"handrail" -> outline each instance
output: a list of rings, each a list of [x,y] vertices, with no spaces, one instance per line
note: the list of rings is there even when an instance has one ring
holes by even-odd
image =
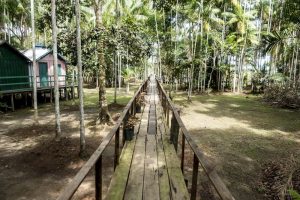
[[[128,113],[135,114],[136,99],[141,92],[145,91],[147,84],[146,80],[139,88],[133,97],[128,103],[125,108],[118,120],[112,129],[89,159],[83,166],[73,179],[71,183],[69,183],[62,193],[61,192],[57,200],[67,200],[71,199],[74,194],[77,190],[80,185],[88,174],[91,169],[95,166],[96,170],[95,177],[96,185],[95,183],[96,191],[96,200],[101,199],[101,194],[102,186],[101,181],[99,184],[97,177],[101,179],[103,178],[99,177],[99,170],[101,175],[101,171],[102,154],[115,135],[116,137],[115,145],[116,145],[119,145],[119,133],[121,124],[128,119]],[[118,156],[120,155],[115,155],[115,167],[118,163]],[[101,169],[97,169],[98,166]],[[115,146],[115,150],[117,149]],[[97,187],[100,186],[100,188]]]
[[[216,190],[219,196],[223,200],[233,200],[235,199],[215,170],[215,165],[211,162],[194,141],[185,126],[175,106],[163,88],[160,82],[156,79],[159,91],[162,104],[165,111],[165,116],[169,117],[169,108],[170,106],[172,112],[172,116],[171,133],[173,135],[176,131],[175,126],[177,126],[177,136],[175,137],[177,141],[172,141],[177,151],[179,127],[183,133],[182,142],[182,152],[181,167],[183,171],[184,159],[184,152],[185,140],[187,141],[191,148],[194,153],[194,160],[192,184],[191,199],[195,199],[197,190],[197,181],[198,169],[199,161],[205,173]],[[169,107],[165,104],[168,103]]]
[[[28,75],[30,76],[10,76],[2,77],[0,75],[0,91],[3,92],[12,91],[16,91],[21,89],[25,90],[29,90],[33,88],[33,76]],[[58,75],[58,80],[59,86],[68,87],[73,87],[77,86],[77,78],[75,81],[75,77],[68,75]],[[36,76],[36,83],[41,85],[37,85],[38,88],[54,88],[53,82],[54,84],[54,75],[47,75],[45,80],[40,80],[41,78],[40,76]]]

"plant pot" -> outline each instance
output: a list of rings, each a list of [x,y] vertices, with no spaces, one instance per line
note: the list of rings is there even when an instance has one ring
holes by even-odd
[[[141,105],[136,105],[136,113],[141,113]]]
[[[134,135],[134,127],[130,127],[132,128],[125,128],[124,131],[125,140],[127,141],[131,141],[133,139]]]

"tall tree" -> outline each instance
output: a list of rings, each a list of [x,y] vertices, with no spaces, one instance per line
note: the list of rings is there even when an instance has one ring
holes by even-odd
[[[98,32],[100,36],[98,37],[97,44],[98,42],[97,49],[98,60],[99,70],[99,115],[98,117],[101,124],[107,123],[111,123],[112,119],[109,112],[108,107],[106,96],[106,83],[105,85],[106,77],[106,73],[105,71],[106,67],[104,53],[105,44],[104,46],[105,36],[105,28],[104,28],[102,20],[103,10],[102,11],[103,0],[94,0],[94,10],[96,17],[96,29]]]
[[[33,91],[33,99],[35,114],[35,120],[37,120],[37,91],[36,74],[36,57],[35,40],[36,40],[35,35],[35,13],[34,4],[34,0],[31,0],[31,16],[32,40],[33,59],[32,66],[32,73]]]
[[[75,10],[76,12],[76,29],[77,53],[77,61],[78,73],[78,77],[79,83],[78,81],[79,92],[79,96],[80,120],[80,155],[84,155],[85,153],[86,146],[85,137],[85,131],[84,112],[83,92],[83,85],[82,66],[82,58],[81,39],[81,31],[80,24],[81,20],[80,5],[80,0],[76,0]]]
[[[55,106],[55,119],[56,135],[56,139],[58,142],[61,138],[61,133],[60,116],[59,97],[59,91],[57,65],[58,67],[57,52],[57,34],[56,15],[56,0],[51,0],[51,10],[52,30],[52,37],[53,55],[54,59],[53,61],[54,81],[54,86]]]

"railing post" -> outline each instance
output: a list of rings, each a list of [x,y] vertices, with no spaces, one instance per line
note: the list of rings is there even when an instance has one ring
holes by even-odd
[[[197,195],[197,185],[198,173],[199,161],[196,155],[197,154],[194,154],[193,169],[192,181],[191,196],[191,200],[195,200]]]
[[[125,144],[125,126],[128,120],[129,116],[128,117],[129,113],[130,112],[127,112],[124,118],[123,123],[123,129],[122,134],[123,132],[122,139],[122,143],[124,147]]]
[[[119,142],[120,132],[120,128],[118,128],[115,134],[115,151],[114,166],[114,171],[119,163]]]
[[[136,113],[136,97],[133,101],[132,106],[132,113],[130,114],[135,115]]]
[[[171,122],[170,134],[171,138],[170,139],[172,143],[173,144],[176,151],[177,153],[178,145],[178,140],[179,130],[179,126],[175,116],[174,112],[178,112],[177,111],[173,111]],[[179,115],[179,112],[178,113]]]
[[[183,174],[184,172],[184,165],[185,151],[185,136],[183,132],[182,134],[182,147],[181,151],[182,149],[181,154],[181,168]]]
[[[167,108],[167,113],[166,111],[167,115],[166,117],[167,123],[167,127],[169,127],[170,126],[169,121],[169,111],[170,113],[169,109],[169,105]]]
[[[102,155],[101,155],[95,165],[95,199],[97,200],[101,200],[102,198]]]

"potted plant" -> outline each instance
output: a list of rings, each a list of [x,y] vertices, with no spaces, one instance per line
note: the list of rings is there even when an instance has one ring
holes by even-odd
[[[143,105],[144,107],[145,103],[145,93],[144,92],[142,93],[137,97],[136,104],[136,113],[141,113],[141,109]]]
[[[133,139],[134,133],[134,127],[138,120],[138,118],[132,115],[131,115],[126,122],[124,126],[124,132],[125,140],[127,141],[131,141]]]

